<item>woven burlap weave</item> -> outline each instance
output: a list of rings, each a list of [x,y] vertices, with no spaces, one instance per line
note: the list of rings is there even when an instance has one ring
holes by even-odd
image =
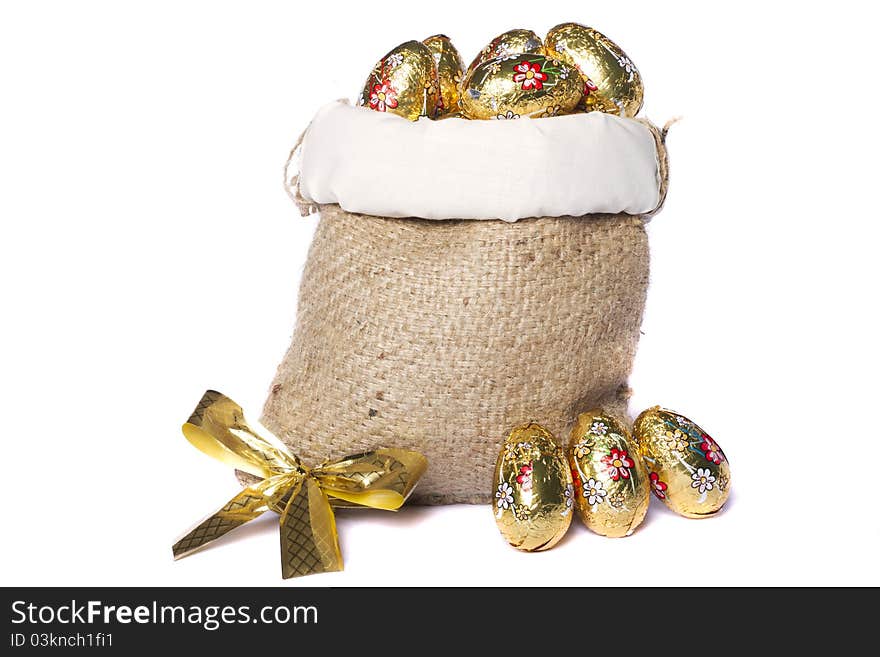
[[[513,426],[533,420],[542,423],[564,443],[576,415],[596,406],[624,416],[629,392],[627,382],[637,344],[648,281],[648,243],[642,218],[625,215],[525,219],[512,224],[496,221],[394,219],[349,213],[332,204],[320,208],[321,216],[301,279],[296,326],[291,344],[278,369],[260,421],[308,464],[383,445],[416,450],[426,455],[430,464],[411,501],[430,504],[488,502],[492,495],[492,473],[501,443]],[[662,196],[666,190],[665,132],[655,131],[661,163]]]

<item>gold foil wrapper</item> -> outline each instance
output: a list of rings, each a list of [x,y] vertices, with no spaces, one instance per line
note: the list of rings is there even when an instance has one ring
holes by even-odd
[[[587,111],[596,110],[630,117],[634,117],[642,107],[644,94],[642,79],[638,70],[623,50],[614,42],[595,29],[576,23],[565,23],[550,29],[545,40],[545,50],[548,55],[562,60],[578,69],[583,77],[585,86],[584,106]]]
[[[508,58],[520,54],[544,54],[543,44],[539,36],[534,31],[523,29],[514,29],[503,33],[491,40],[478,54],[468,67],[467,72],[467,77],[481,64],[490,60],[498,58]]]
[[[381,112],[391,112],[413,121],[422,116],[434,117],[439,99],[439,87],[436,67],[432,53],[425,45],[417,41],[408,41],[396,47],[383,57],[373,68],[357,101],[359,105]]]
[[[464,74],[463,63],[459,53],[447,36],[440,34],[427,38],[423,42],[433,56],[437,72],[439,87],[439,93],[436,111],[436,118],[443,118],[450,117],[458,113],[459,109],[460,87]]]
[[[542,55],[530,55],[526,54],[507,58],[500,57],[480,64],[464,81],[460,104],[463,116],[472,119],[515,119],[525,116],[535,118],[556,116],[569,113],[574,110],[582,97],[583,83],[576,70],[558,60],[547,59]]]
[[[730,470],[728,462],[718,443],[700,427],[683,415],[657,406],[640,413],[634,425],[634,436],[649,473],[649,482],[652,492],[676,513],[691,518],[701,518],[716,514],[722,507],[730,494]]]
[[[623,422],[600,411],[592,411],[580,415],[571,432],[568,450],[568,456],[574,479],[577,508],[582,521],[591,530],[603,536],[622,537],[630,535],[644,519],[649,505],[649,477],[638,453],[637,448]]]
[[[362,507],[396,510],[405,502],[428,465],[425,457],[415,452],[383,448],[326,462],[314,468],[308,468],[278,440],[261,436],[248,425],[239,405],[217,391],[207,391],[182,429],[185,437],[201,451],[229,465],[262,478],[259,482],[242,490],[223,506],[188,532],[173,545],[172,551],[175,559],[184,557],[270,510],[280,513],[281,562],[283,578],[343,570],[333,510],[333,506]]]
[[[531,423],[513,429],[503,444],[496,465],[494,477],[495,486],[493,507],[496,523],[502,535],[511,546],[526,551],[539,551],[551,548],[562,538],[569,527],[573,510],[574,492],[571,474],[563,453],[549,431],[537,424]]]

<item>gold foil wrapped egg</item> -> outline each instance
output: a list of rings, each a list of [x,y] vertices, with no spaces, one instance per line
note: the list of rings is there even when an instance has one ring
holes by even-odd
[[[652,492],[676,513],[693,519],[710,516],[718,512],[728,498],[730,490],[730,470],[728,461],[716,441],[685,416],[658,406],[647,410],[640,414],[636,420],[633,434],[648,470]]]
[[[383,57],[373,68],[358,99],[358,104],[376,111],[394,113],[414,121],[421,116],[433,116],[437,107],[439,95],[437,71],[431,51],[422,43],[415,41],[408,41],[396,47]]]
[[[547,54],[578,68],[584,80],[585,87],[584,104],[587,111],[595,110],[632,117],[638,113],[643,103],[644,91],[640,73],[633,63],[620,47],[597,30],[577,23],[565,23],[550,29],[545,40],[545,49]]]
[[[569,113],[576,107],[582,96],[583,84],[576,70],[558,60],[548,59],[541,55],[524,54],[509,58],[500,57],[480,64],[464,81],[460,103],[462,114],[469,119],[515,119],[526,115],[533,118],[554,116]]]
[[[581,519],[590,530],[607,537],[621,537],[630,535],[643,520],[649,505],[650,493],[648,473],[642,463],[635,444],[623,423],[615,418],[600,411],[592,411],[580,415],[571,433],[568,456],[574,478],[576,502]]]
[[[468,76],[480,65],[485,62],[499,57],[507,58],[520,54],[543,54],[544,50],[540,37],[534,31],[523,29],[513,29],[499,35],[490,41],[478,54],[467,69]]]
[[[496,464],[494,478],[495,486],[493,507],[496,523],[501,533],[510,545],[523,551],[537,551],[549,549],[559,541],[568,529],[571,521],[574,493],[571,474],[563,453],[548,430],[535,423],[515,427],[504,442]]]
[[[459,112],[460,85],[464,74],[463,63],[459,53],[446,35],[437,34],[422,41],[432,54],[437,70],[439,85],[439,94],[435,117],[440,118]]]

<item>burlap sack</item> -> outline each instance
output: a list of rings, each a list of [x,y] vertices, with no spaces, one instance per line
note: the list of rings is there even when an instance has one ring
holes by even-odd
[[[411,501],[428,504],[489,502],[493,469],[501,443],[513,426],[530,421],[542,423],[564,443],[578,414],[596,406],[624,416],[630,391],[627,382],[638,340],[648,281],[649,255],[643,217],[620,215],[526,219],[519,222],[398,219],[348,213],[334,204],[320,207],[320,219],[301,280],[296,325],[291,345],[279,366],[260,421],[310,464],[383,445],[417,450],[427,455],[429,466]],[[657,142],[663,199],[668,178],[664,134],[652,127]]]

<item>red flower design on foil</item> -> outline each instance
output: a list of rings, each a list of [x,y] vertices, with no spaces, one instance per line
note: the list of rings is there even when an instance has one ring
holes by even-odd
[[[717,465],[726,459],[718,444],[709,436],[703,433],[702,438],[702,443],[700,444],[700,448],[704,453],[706,459]]]
[[[542,64],[537,62],[522,61],[514,66],[514,71],[513,82],[520,83],[523,90],[528,90],[532,89],[539,90],[543,89],[543,82],[548,79],[548,75],[542,72]]]
[[[516,480],[521,486],[523,491],[530,491],[532,488],[532,462],[530,462],[526,465],[521,466],[520,473],[516,478]]]
[[[632,459],[628,457],[627,450],[620,450],[612,448],[611,453],[603,457],[601,461],[605,466],[612,480],[617,481],[622,477],[629,480],[630,475],[629,468],[633,467],[634,463]]]
[[[659,479],[659,475],[655,472],[651,472],[649,476],[652,491],[658,499],[662,500],[666,498],[666,491],[668,488],[667,484]]]
[[[397,95],[397,91],[393,88],[388,80],[384,80],[379,84],[374,85],[371,94],[369,103],[371,108],[377,111],[384,112],[388,109],[393,109],[398,106]]]
[[[590,93],[597,91],[598,88],[588,77],[585,81],[583,94],[585,98],[590,95]]]

